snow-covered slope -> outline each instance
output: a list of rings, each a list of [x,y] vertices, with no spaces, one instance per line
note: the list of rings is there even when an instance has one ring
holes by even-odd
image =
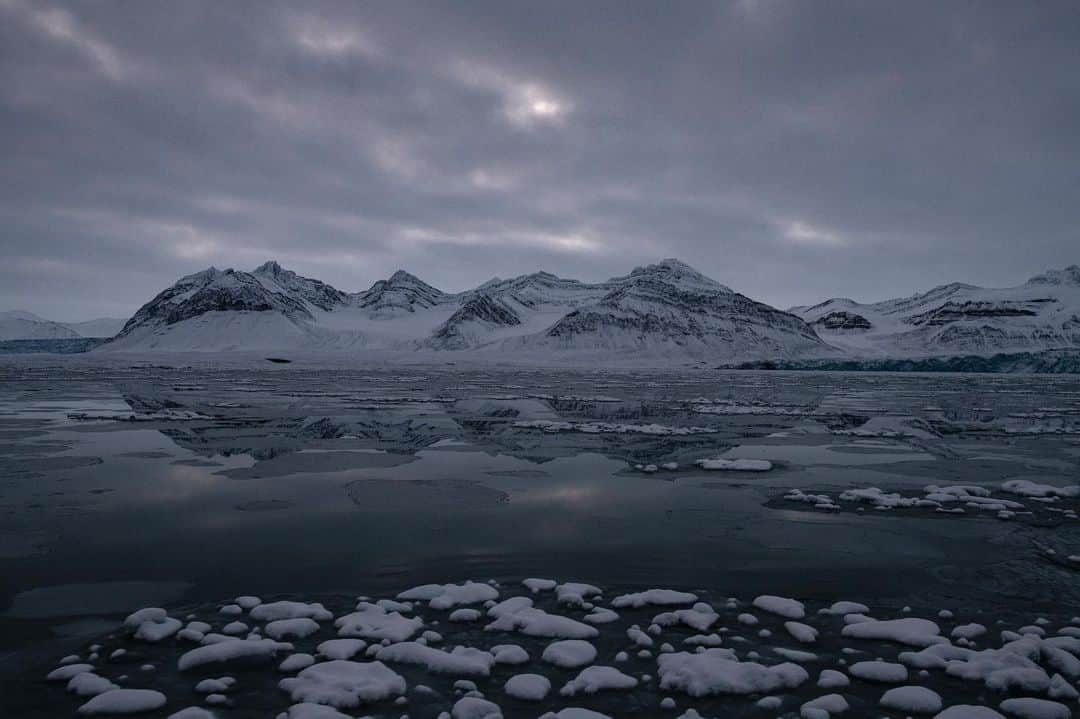
[[[15,311],[0,312],[0,340],[19,340],[64,339],[110,337],[116,334],[124,326],[124,319],[103,318],[81,322],[67,323],[51,321],[31,313],[17,310]]]
[[[185,277],[140,308],[108,346],[120,348],[215,350],[254,343],[260,347],[291,344],[290,339],[306,330],[301,323],[314,322],[312,307],[301,292],[294,293],[272,280],[273,269],[270,263],[259,268],[258,274],[211,268]],[[269,323],[267,317],[276,318]]]
[[[525,341],[529,346],[562,350],[595,350],[640,352],[664,354],[680,353],[726,359],[740,357],[788,357],[827,353],[828,349],[809,326],[799,318],[748,298],[706,277],[684,263],[670,259],[657,264],[635,269],[630,275],[609,281],[610,290],[597,301],[573,310],[544,332]]]
[[[212,268],[183,278],[142,307],[104,350],[184,350],[207,351],[280,348],[318,350],[388,349],[418,351],[467,351],[543,357],[583,352],[697,357],[711,359],[818,356],[833,353],[802,319],[742,296],[675,260],[668,260],[601,283],[585,283],[539,272],[505,280],[492,280],[475,289],[456,294],[444,293],[403,270],[353,295],[296,274],[270,261],[250,273]]]
[[[806,320],[826,342],[856,356],[904,357],[994,353],[1080,347],[1080,267],[1074,266],[1042,274],[1015,288],[989,289],[958,283],[941,286],[922,294],[870,304],[861,304],[849,299],[834,299],[809,307],[794,307],[790,311]]]
[[[447,299],[447,294],[425,283],[413,275],[402,270],[398,270],[389,279],[377,281],[370,289],[352,296],[353,305],[369,311],[371,315],[391,318],[404,313],[411,313],[436,306]]]

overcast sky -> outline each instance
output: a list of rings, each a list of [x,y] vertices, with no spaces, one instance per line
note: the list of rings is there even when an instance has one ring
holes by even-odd
[[[0,0],[0,309],[23,308],[58,320],[127,315],[181,275],[210,266],[250,269],[270,258],[348,291],[360,290],[401,267],[448,291],[539,269],[588,280],[602,279],[664,257],[678,257],[740,292],[781,307],[842,295],[865,301],[905,295],[956,279],[990,286],[1018,284],[1041,270],[1080,262],[1080,2],[815,2],[767,0],[724,2],[356,2],[80,2]]]

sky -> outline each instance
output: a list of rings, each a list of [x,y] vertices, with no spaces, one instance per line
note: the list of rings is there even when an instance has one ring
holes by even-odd
[[[1008,287],[1048,268],[1080,262],[1080,2],[905,2],[742,0],[715,2],[560,1],[352,2],[77,2],[0,0],[0,309],[26,309],[58,321],[128,315],[179,277],[209,266],[251,269],[268,259],[354,292],[402,267],[447,292],[540,269],[584,280],[600,280],[666,257],[677,257],[737,291],[782,308],[843,295],[865,302],[910,294],[952,281]]]

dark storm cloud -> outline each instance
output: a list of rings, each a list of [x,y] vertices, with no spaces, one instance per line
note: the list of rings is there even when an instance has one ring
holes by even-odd
[[[1080,8],[1074,3],[812,3],[748,0],[726,3],[76,3],[0,0],[0,214],[0,308],[24,307],[58,319],[128,313],[179,275],[212,265],[250,268],[269,258],[354,291],[402,266],[450,290],[538,268],[597,280],[665,256],[678,256],[740,291],[781,306],[843,295],[875,300],[953,280],[1012,285],[1045,268],[1080,261],[1080,92]]]

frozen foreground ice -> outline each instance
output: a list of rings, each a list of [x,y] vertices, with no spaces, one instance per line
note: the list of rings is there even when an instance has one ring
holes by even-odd
[[[710,371],[593,372],[482,367],[351,367],[230,358],[153,361],[112,357],[0,358],[0,715],[30,719],[137,712],[149,717],[440,717],[626,716],[717,717],[1054,717],[1074,714],[1080,666],[1080,382],[1069,377],[942,376]]]
[[[1023,612],[1007,618],[960,610],[875,607],[846,599],[828,603],[771,595],[742,598],[656,588],[619,594],[588,583],[529,578],[513,584],[472,581],[424,585],[382,597],[267,600],[249,594],[222,602],[174,609],[141,608],[128,615],[119,630],[84,642],[42,677],[69,708],[82,715],[159,712],[171,718],[273,716],[295,719],[349,716],[487,718],[503,717],[700,716],[897,716],[1058,718],[1073,716],[1080,677],[1080,618]]]

